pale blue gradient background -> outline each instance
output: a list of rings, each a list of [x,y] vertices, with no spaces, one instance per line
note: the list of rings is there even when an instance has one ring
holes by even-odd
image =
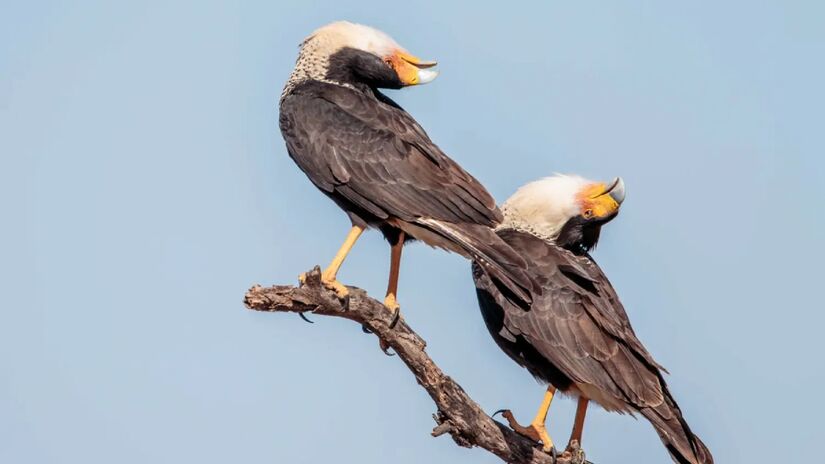
[[[294,282],[298,273],[329,259],[347,231],[346,216],[313,188],[287,156],[277,126],[277,100],[302,38],[319,25],[342,17],[383,28],[414,53],[441,61],[442,76],[429,86],[391,93],[447,151],[501,199],[527,181],[559,170],[599,178],[623,175],[630,191],[621,216],[608,227],[596,256],[621,294],[641,339],[672,374],[668,380],[687,417],[721,463],[762,462],[767,449],[782,450],[787,462],[817,459],[822,430],[823,340],[823,133],[825,30],[822,2],[702,2],[664,6],[656,2],[571,3],[321,2],[257,2],[241,6],[209,2],[119,4],[101,2],[3,2],[0,12],[0,187],[3,217],[0,275],[0,463],[318,463],[498,463],[484,451],[457,448],[448,437],[431,438],[433,404],[398,360],[381,355],[375,339],[350,322],[320,318],[311,326],[295,316],[252,313],[240,301],[248,285]],[[488,411],[508,406],[526,420],[535,412],[543,389],[495,347],[480,319],[466,261],[419,245],[404,254],[400,296],[407,320],[428,340],[428,353]],[[666,452],[647,423],[593,409],[584,436],[590,458],[598,463],[668,463]],[[340,276],[381,296],[387,272],[388,249],[378,233],[366,234]],[[561,444],[567,440],[574,404],[562,399],[553,405],[550,430]]]

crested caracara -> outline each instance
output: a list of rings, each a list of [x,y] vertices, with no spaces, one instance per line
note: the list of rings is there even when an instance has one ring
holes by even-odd
[[[398,105],[377,89],[382,88],[394,89],[429,82],[436,77],[435,64],[413,56],[383,32],[366,26],[347,22],[335,22],[317,30],[302,42],[296,64],[281,96],[279,124],[289,155],[314,184],[348,214],[353,226],[340,249],[322,275],[322,283],[343,298],[348,290],[336,280],[337,271],[363,230],[369,227],[378,228],[391,244],[391,261],[385,305],[397,312],[397,279],[402,247],[406,241],[417,239],[430,245],[458,253],[479,263],[493,279],[512,291],[519,301],[527,302],[538,291],[527,276],[525,262],[493,231],[503,218],[493,198],[481,184],[438,148],[414,119]]]
[[[712,463],[712,456],[703,443],[691,431],[662,376],[663,368],[655,361],[635,335],[622,304],[607,278],[588,253],[598,242],[601,227],[616,216],[625,194],[623,181],[618,178],[609,185],[589,181],[579,177],[558,175],[527,184],[518,190],[502,207],[504,220],[497,230],[498,235],[528,262],[528,272],[541,288],[543,294],[534,297],[529,312],[513,304],[503,293],[484,267],[473,264],[473,274],[482,315],[493,338],[504,352],[538,379],[550,385],[534,421],[527,427],[519,425],[508,410],[503,413],[514,430],[543,443],[545,450],[553,450],[553,444],[545,428],[546,415],[554,394],[558,390],[578,398],[578,408],[570,440],[580,441],[588,401],[593,401],[609,411],[634,414],[639,413],[650,421],[675,461],[680,463],[705,464]]]

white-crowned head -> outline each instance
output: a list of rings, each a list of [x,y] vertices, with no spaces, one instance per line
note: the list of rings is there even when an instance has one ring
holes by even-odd
[[[504,217],[501,227],[524,230],[568,248],[575,249],[589,250],[597,243],[601,227],[616,216],[625,197],[625,189],[623,179],[617,178],[609,184],[589,180],[579,176],[558,174],[523,185],[502,206]]]
[[[307,79],[336,82],[345,85],[363,84],[375,88],[399,88],[405,86],[428,83],[439,74],[433,68],[437,63],[423,60],[409,53],[387,34],[372,27],[345,21],[337,21],[319,28],[302,42],[297,62],[289,83]]]

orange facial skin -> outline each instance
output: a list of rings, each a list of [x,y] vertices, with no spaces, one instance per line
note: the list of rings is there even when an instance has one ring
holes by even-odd
[[[618,202],[612,198],[607,191],[607,185],[603,183],[595,183],[586,187],[578,193],[578,199],[580,206],[581,215],[587,219],[594,218],[605,218],[609,217],[617,212],[620,206]]]
[[[415,85],[420,83],[419,69],[433,67],[438,63],[431,61],[424,61],[417,57],[399,49],[384,59],[395,71],[404,85]]]

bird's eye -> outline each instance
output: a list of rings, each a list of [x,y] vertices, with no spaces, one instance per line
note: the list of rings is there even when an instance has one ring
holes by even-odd
[[[593,211],[592,209],[588,209],[584,211],[583,216],[588,219],[592,218],[593,216]]]

